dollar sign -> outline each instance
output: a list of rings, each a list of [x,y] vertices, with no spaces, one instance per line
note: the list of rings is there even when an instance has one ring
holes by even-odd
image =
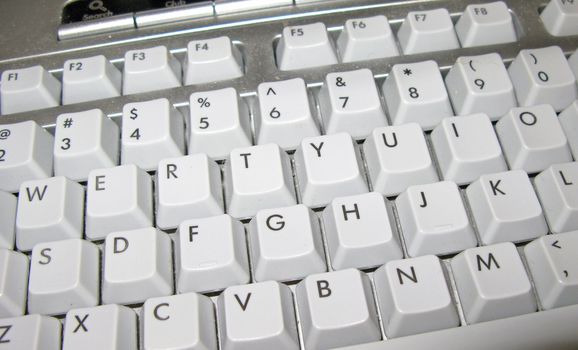
[[[136,108],[132,108],[134,109],[131,109],[130,114],[131,114],[130,118],[133,120],[134,120],[138,117],[137,113],[137,109]]]

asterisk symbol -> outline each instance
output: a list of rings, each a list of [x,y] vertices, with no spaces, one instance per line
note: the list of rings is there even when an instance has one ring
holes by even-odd
[[[405,75],[410,76],[412,74],[412,70],[407,68],[406,67],[403,71],[403,72]]]

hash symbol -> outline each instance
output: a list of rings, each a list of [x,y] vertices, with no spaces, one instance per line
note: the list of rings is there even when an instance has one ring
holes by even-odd
[[[73,119],[71,118],[66,118],[63,124],[64,129],[65,128],[69,128],[71,127],[73,123]]]

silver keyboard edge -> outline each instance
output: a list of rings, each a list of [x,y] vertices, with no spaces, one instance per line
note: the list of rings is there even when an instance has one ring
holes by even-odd
[[[433,332],[406,337],[342,348],[340,350],[394,350],[441,349],[447,350],[456,349],[480,350],[484,349],[515,350],[519,349],[530,350],[541,350],[545,349],[560,350],[573,350],[578,349],[578,305],[574,305],[563,308],[529,314],[515,317]]]

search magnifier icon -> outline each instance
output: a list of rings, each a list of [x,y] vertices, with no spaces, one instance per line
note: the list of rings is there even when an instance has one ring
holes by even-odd
[[[94,0],[90,2],[88,6],[90,10],[96,11],[99,10],[103,12],[107,12],[108,11],[104,5],[103,1],[101,0]]]

